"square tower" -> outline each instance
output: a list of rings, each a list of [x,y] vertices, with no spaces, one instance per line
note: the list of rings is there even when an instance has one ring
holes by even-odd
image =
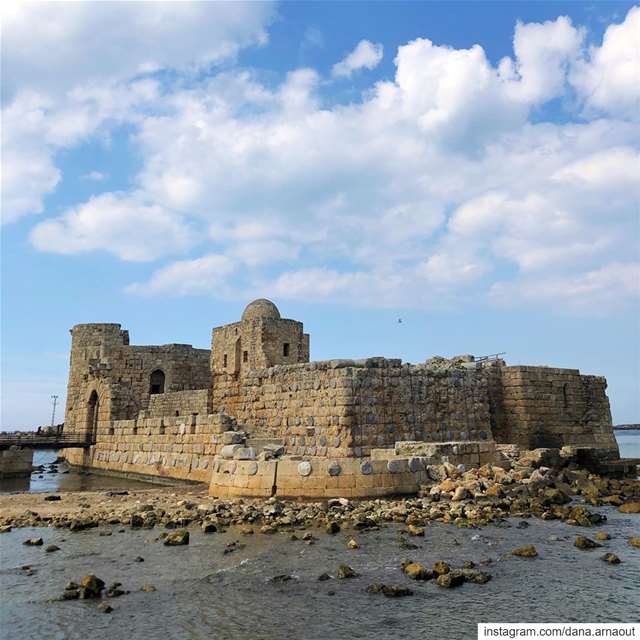
[[[241,375],[246,371],[280,365],[303,363],[309,361],[309,335],[304,333],[303,324],[294,320],[282,319],[279,311],[275,304],[265,299],[259,299],[250,303],[245,309],[239,322],[213,328],[212,335],[211,370],[214,375],[223,373]]]

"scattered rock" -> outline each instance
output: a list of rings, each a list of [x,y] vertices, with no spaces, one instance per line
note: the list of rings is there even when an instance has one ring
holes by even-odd
[[[629,514],[636,514],[640,513],[640,502],[629,502],[621,505],[618,509],[619,512]]]
[[[151,584],[146,583],[141,587],[141,591],[146,592],[152,592],[156,591],[156,587],[155,586]]]
[[[462,575],[465,581],[477,584],[485,584],[492,579],[492,575],[487,572],[482,571],[473,569],[463,569],[457,573],[459,573]]]
[[[416,562],[410,562],[402,565],[402,569],[405,574],[410,578],[414,580],[429,580],[434,577],[434,573],[425,567],[421,564]]]
[[[611,539],[611,535],[607,532],[597,532],[594,536],[596,540],[603,541],[609,540]]]
[[[45,546],[45,551],[48,553],[54,552],[60,550],[60,549],[61,548],[54,544],[51,544],[46,547]]]
[[[452,588],[460,586],[464,583],[465,579],[463,575],[459,573],[455,572],[450,572],[443,574],[439,575],[436,579],[436,584],[441,587],[446,588]]]
[[[336,534],[341,531],[340,530],[340,525],[335,521],[332,521],[328,522],[325,529],[328,534]]]
[[[340,579],[353,578],[358,576],[359,574],[353,570],[350,566],[342,564],[338,568],[336,575],[337,578]]]
[[[115,582],[107,589],[106,593],[106,597],[112,598],[119,597],[129,592],[119,588],[122,584],[119,582]]]
[[[410,596],[414,593],[411,589],[397,585],[388,585],[380,583],[373,583],[366,588],[367,593],[381,593],[388,597],[401,597]]]
[[[347,546],[348,548],[353,550],[361,548],[360,547],[360,546],[356,539],[352,537],[347,542]]]
[[[407,528],[408,532],[411,536],[422,537],[424,536],[425,531],[423,527],[418,526],[410,524],[409,524]]]
[[[621,562],[620,558],[616,555],[612,553],[607,553],[602,556],[602,560],[611,564],[620,564]]]
[[[109,613],[113,612],[113,608],[107,603],[103,602],[98,605],[97,609],[104,613]]]
[[[640,548],[640,537],[631,537],[628,541],[630,545],[636,547]]]
[[[327,573],[323,573],[316,579],[319,581],[326,581],[331,579],[331,576]]]
[[[583,536],[577,536],[574,542],[574,546],[578,548],[583,550],[587,550],[597,548],[602,546],[602,545],[590,539]]]
[[[452,570],[449,564],[443,561],[436,561],[433,566],[433,572],[438,576],[447,574]]]
[[[88,599],[99,598],[101,593],[105,586],[105,582],[93,574],[90,574],[83,577],[79,585],[80,599]]]
[[[470,496],[469,492],[464,486],[458,486],[455,490],[451,499],[453,502],[460,501],[466,499]]]
[[[140,556],[136,556],[133,561],[136,562],[141,563],[139,562],[144,562],[144,558]]]
[[[24,541],[23,544],[27,546],[42,546],[43,544],[43,540],[40,536],[40,538],[31,538]]]
[[[528,544],[517,548],[512,551],[511,554],[519,557],[530,558],[539,556],[537,550],[533,544]]]
[[[44,497],[45,502],[46,501],[60,501],[61,499],[62,498],[58,495],[48,495]]]
[[[217,526],[214,522],[207,521],[202,524],[202,529],[203,533],[208,534],[217,532]]]
[[[284,583],[289,581],[293,579],[294,578],[290,575],[286,574],[280,574],[282,575],[277,575],[271,578],[270,577],[270,582],[277,584]]]
[[[172,532],[167,535],[164,540],[164,546],[174,546],[189,545],[189,532],[184,529],[180,529]]]

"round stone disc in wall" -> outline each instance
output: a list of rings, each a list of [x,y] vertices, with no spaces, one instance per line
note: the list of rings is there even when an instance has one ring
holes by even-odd
[[[370,462],[363,462],[360,467],[361,473],[364,475],[369,475],[371,474],[373,470],[372,466]]]
[[[389,460],[387,464],[387,470],[391,473],[397,473],[401,472],[402,468],[402,463],[398,460]]]
[[[340,437],[336,436],[335,438],[334,436],[332,443],[334,448],[338,448],[339,447],[341,442]]]
[[[214,460],[212,467],[213,472],[217,473],[219,470],[220,464],[219,460]]]
[[[408,463],[408,467],[411,472],[415,473],[423,469],[423,465],[421,459],[417,457],[413,457],[409,459]]]
[[[246,467],[247,474],[251,476],[256,475],[256,474],[258,470],[258,466],[256,462],[252,462]]]
[[[338,462],[334,461],[333,460],[328,467],[328,472],[330,476],[336,476],[340,475],[341,471],[341,468]]]
[[[311,463],[307,461],[304,461],[298,464],[298,471],[301,476],[308,476],[311,474],[312,468]]]

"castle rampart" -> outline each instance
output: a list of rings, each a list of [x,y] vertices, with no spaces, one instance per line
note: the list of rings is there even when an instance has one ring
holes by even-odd
[[[214,495],[359,496],[414,492],[427,476],[429,465],[445,461],[471,466],[500,461],[498,444],[507,443],[523,447],[585,448],[602,458],[618,457],[604,378],[581,375],[578,370],[520,366],[510,367],[500,360],[477,362],[470,355],[449,361],[438,357],[421,364],[406,364],[397,359],[376,358],[309,362],[309,338],[300,322],[281,318],[277,307],[265,299],[249,304],[239,322],[212,329],[212,351],[182,345],[130,346],[128,333],[116,324],[77,325],[73,329],[65,430],[92,434],[96,443],[87,450],[69,450],[69,462],[102,471],[208,482]]]

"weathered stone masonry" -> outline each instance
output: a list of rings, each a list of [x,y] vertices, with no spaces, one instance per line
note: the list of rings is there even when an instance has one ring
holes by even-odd
[[[239,322],[212,329],[212,351],[181,345],[131,346],[128,333],[116,324],[77,325],[73,329],[65,430],[93,434],[96,444],[86,450],[69,450],[69,462],[105,471],[210,482],[215,495],[381,495],[414,491],[425,477],[426,465],[437,459],[476,465],[496,459],[496,443],[513,443],[525,447],[594,447],[601,457],[618,457],[604,378],[581,375],[577,370],[536,367],[507,367],[504,362],[476,363],[470,357],[443,363],[404,364],[399,360],[379,358],[309,362],[309,338],[300,322],[281,318],[278,309],[269,301],[259,300],[249,304]]]

